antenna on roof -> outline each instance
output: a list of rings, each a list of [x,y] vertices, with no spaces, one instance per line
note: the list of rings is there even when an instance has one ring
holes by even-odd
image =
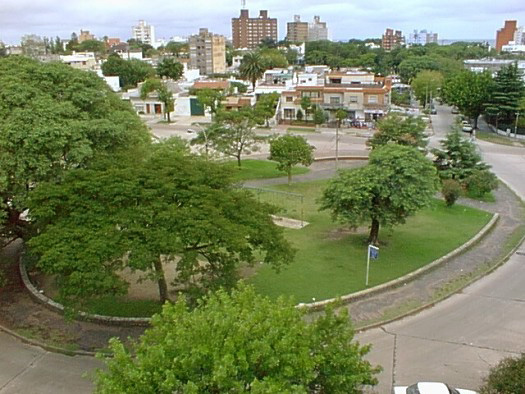
[[[246,8],[246,0],[241,0],[241,4],[243,10],[244,9]]]

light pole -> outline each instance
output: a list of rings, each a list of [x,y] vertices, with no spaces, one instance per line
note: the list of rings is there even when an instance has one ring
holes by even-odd
[[[518,122],[520,113],[519,110],[516,114],[515,132],[515,138],[517,138],[517,134]]]

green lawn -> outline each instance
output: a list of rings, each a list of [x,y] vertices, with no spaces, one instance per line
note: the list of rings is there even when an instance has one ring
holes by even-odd
[[[316,132],[316,129],[311,127],[288,127],[287,130],[288,133],[306,133],[304,132],[311,133]]]
[[[245,160],[242,160],[240,170],[238,167],[236,161],[228,161],[223,165],[230,167],[234,172],[234,179],[239,181],[248,180],[272,178],[282,177],[286,176],[286,173],[278,170],[276,162],[265,160],[258,160],[249,159]],[[296,175],[308,173],[309,169],[305,167],[295,167],[292,172],[292,175]]]
[[[274,297],[281,295],[292,295],[297,302],[310,302],[313,298],[320,300],[343,295],[364,289],[366,262],[366,229],[360,233],[340,232],[343,226],[332,222],[328,212],[319,212],[315,201],[320,195],[327,181],[316,182],[302,183],[289,186],[285,185],[274,186],[275,189],[303,194],[305,219],[312,224],[301,230],[285,230],[286,236],[298,250],[295,261],[278,274],[267,266],[261,266],[256,275],[249,279],[261,293]],[[492,218],[490,213],[458,205],[448,208],[440,200],[434,200],[430,207],[421,211],[404,225],[396,226],[392,232],[384,228],[380,229],[380,239],[383,243],[380,248],[380,258],[371,264],[369,287],[374,286],[399,277],[429,263],[459,246],[476,234]],[[300,210],[297,206],[289,210],[290,216],[296,217]]]
[[[512,146],[520,146],[525,147],[525,141],[521,139],[518,139],[510,137],[503,136],[495,133],[487,132],[479,132],[479,130],[476,134],[476,138],[489,142],[503,145]]]
[[[149,317],[156,313],[160,312],[162,307],[158,301],[148,300],[125,300],[124,298],[107,296],[96,300],[89,301],[87,306],[84,310],[89,313],[108,316],[125,317]]]

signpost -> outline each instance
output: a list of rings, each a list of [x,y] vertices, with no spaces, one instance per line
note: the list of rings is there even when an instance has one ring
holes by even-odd
[[[373,245],[368,245],[367,262],[366,276],[366,280],[365,284],[367,288],[368,287],[369,279],[369,273],[370,259],[372,259],[376,260],[379,256],[379,248]]]

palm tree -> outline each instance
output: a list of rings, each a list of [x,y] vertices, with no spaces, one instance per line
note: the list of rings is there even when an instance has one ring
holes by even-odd
[[[266,70],[266,66],[264,60],[261,55],[257,52],[252,52],[245,55],[242,60],[239,70],[242,79],[251,81],[254,91],[257,80],[261,78]]]

